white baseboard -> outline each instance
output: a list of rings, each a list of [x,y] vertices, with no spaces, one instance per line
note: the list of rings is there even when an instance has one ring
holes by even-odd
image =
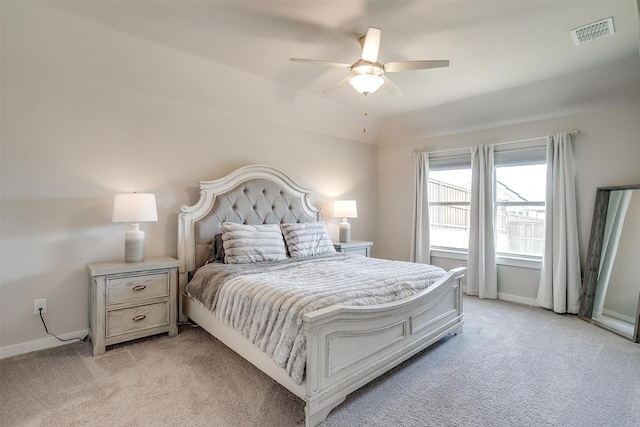
[[[64,342],[60,341],[54,337],[49,337],[43,339],[12,345],[0,348],[0,359],[11,357],[35,351],[42,350],[72,343],[78,341],[66,341]],[[80,339],[88,335],[88,329],[61,335],[58,336],[63,339],[68,339],[80,337]]]
[[[498,292],[498,299],[507,301],[514,302],[526,305],[534,306],[538,306],[536,299],[532,298],[528,298],[515,295],[502,293]]]
[[[515,295],[502,293],[498,292],[498,300],[502,300],[507,301],[514,302],[526,305],[534,306],[538,306],[536,299],[523,297]],[[463,293],[467,294],[466,293],[466,286],[463,286]]]

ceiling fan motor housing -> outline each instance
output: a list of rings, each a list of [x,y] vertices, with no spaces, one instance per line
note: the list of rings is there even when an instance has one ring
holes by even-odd
[[[366,74],[381,76],[384,74],[384,69],[383,65],[377,62],[373,63],[362,60],[359,60],[351,66],[351,76]]]

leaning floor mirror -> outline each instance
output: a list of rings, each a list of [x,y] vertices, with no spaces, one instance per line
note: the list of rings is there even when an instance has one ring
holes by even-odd
[[[640,343],[640,184],[627,186],[603,187],[597,189],[592,226],[587,256],[586,270],[581,292],[582,296],[579,317]]]

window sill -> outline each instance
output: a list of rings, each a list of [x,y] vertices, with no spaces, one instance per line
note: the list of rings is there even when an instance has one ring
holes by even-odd
[[[447,249],[440,248],[438,249],[431,249],[429,254],[433,257],[436,257],[450,259],[460,260],[467,261],[467,253],[466,251]]]
[[[515,267],[534,269],[540,270],[542,266],[542,260],[539,258],[532,258],[512,256],[507,256],[503,254],[496,255],[496,261],[497,265],[501,265]],[[431,249],[430,252],[431,256],[440,258],[460,260],[467,261],[468,257],[466,251],[455,250],[438,248],[439,249]]]
[[[503,265],[508,266],[525,268],[534,269],[540,270],[542,266],[542,260],[539,258],[532,258],[500,255],[496,255],[496,261],[498,265]]]

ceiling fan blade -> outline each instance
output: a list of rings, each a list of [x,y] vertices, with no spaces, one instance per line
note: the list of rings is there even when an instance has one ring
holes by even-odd
[[[384,64],[384,68],[385,72],[396,72],[425,69],[445,67],[449,67],[449,60],[420,60],[418,61],[411,61],[389,62]]]
[[[308,59],[294,58],[290,58],[290,61],[294,62],[309,63],[319,65],[335,67],[340,68],[349,68],[353,65],[352,64],[348,64],[329,61],[319,60]]]
[[[363,43],[361,59],[365,61],[375,63],[378,59],[381,37],[381,29],[373,27],[369,27]]]
[[[346,84],[349,80],[351,76],[349,75],[348,75],[330,87],[323,91],[323,94],[331,93],[332,92]]]
[[[393,95],[393,96],[398,97],[402,95],[402,91],[389,79],[385,76],[383,74],[382,78],[383,78],[385,82],[382,87],[385,90]]]

